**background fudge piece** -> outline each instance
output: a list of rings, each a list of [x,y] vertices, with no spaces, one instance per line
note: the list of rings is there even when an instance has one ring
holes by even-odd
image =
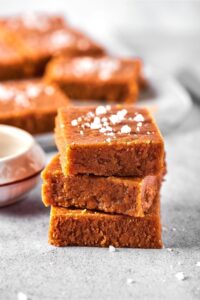
[[[51,207],[49,235],[49,243],[56,246],[90,246],[107,247],[112,244],[115,247],[149,248],[161,248],[162,246],[160,215],[160,202],[157,198],[150,211],[142,218],[119,215],[106,214],[98,212],[93,212],[85,210],[70,210],[65,208],[55,207]]]
[[[142,217],[146,211],[150,208],[155,198],[159,192],[161,181],[161,176],[147,176],[144,178],[138,178],[102,177],[90,175],[64,176],[62,172],[59,159],[59,155],[56,155],[42,173],[43,182],[42,191],[42,200],[46,206],[52,205],[57,206],[70,207],[83,208],[113,213],[119,213],[132,216],[138,216]]]
[[[4,31],[8,40],[17,46],[29,62],[30,66],[29,67],[31,75],[41,75],[43,72],[46,64],[52,56],[61,53],[68,55],[96,55],[101,54],[104,52],[102,48],[83,34],[69,27],[62,18],[58,16],[39,15],[35,14],[29,19],[29,15],[3,20],[0,23],[0,30]]]
[[[52,131],[54,127],[54,123],[55,116],[57,112],[57,108],[61,106],[65,106],[69,104],[68,98],[64,95],[57,88],[52,85],[48,85],[40,80],[23,80],[21,81],[11,81],[5,82],[0,84],[0,123],[14,126],[19,127],[30,132],[30,133],[34,134]]]
[[[134,105],[121,105],[109,106],[85,107],[71,107],[64,109],[59,109],[56,124],[56,143],[60,152],[62,169],[65,175],[86,174],[92,174],[102,176],[130,176],[143,177],[149,175],[155,175],[161,172],[164,166],[164,142],[159,130],[156,125],[154,120],[147,109],[135,107]]]
[[[138,83],[141,70],[141,61],[138,59],[122,59],[102,56],[104,57],[76,57],[72,59],[65,57],[56,58],[48,64],[46,72],[46,81],[58,84],[69,97],[75,99],[91,99],[106,100],[112,102],[134,102],[137,100],[138,92]]]
[[[5,39],[4,37],[0,35],[0,80],[15,79],[21,78],[26,76],[26,72],[28,71],[28,67],[24,58],[21,54],[16,47],[12,47]]]

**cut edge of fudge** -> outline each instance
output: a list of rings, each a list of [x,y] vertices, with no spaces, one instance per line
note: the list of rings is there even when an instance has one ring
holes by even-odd
[[[108,214],[96,212],[92,212],[87,210],[70,210],[66,208],[56,207],[52,206],[51,208],[49,232],[49,243],[55,246],[84,246],[107,247],[111,245],[115,247],[147,248],[162,248],[162,232],[160,220],[160,201],[158,196],[151,209],[143,218],[120,215]]]
[[[162,178],[162,174],[155,176],[146,176],[145,178],[117,177],[105,177],[90,175],[80,175],[64,176],[62,172],[58,154],[56,155],[46,167],[43,171],[41,176],[43,180],[42,191],[42,200],[45,206],[53,205],[54,206],[60,206],[68,208],[73,207],[81,209],[87,209],[101,211],[108,213],[114,213],[142,217],[144,214],[150,208],[160,189]]]

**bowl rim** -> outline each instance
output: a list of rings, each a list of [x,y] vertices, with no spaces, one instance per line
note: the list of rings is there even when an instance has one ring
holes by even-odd
[[[40,174],[45,167],[45,164],[40,170],[34,173],[33,174],[26,177],[24,177],[20,179],[5,183],[1,184],[0,183],[0,188],[3,187],[5,187],[13,184],[17,184],[22,182],[33,178],[39,175],[40,175]]]
[[[23,155],[29,151],[33,145],[35,141],[32,135],[26,131],[20,128],[8,125],[0,124],[0,131],[1,133],[1,128],[4,129],[11,131],[9,135],[14,136],[12,137],[16,138],[16,134],[19,134],[24,140],[28,139],[27,147],[19,152],[15,154],[8,155],[3,157],[0,157],[0,163],[1,163],[15,159]],[[5,133],[6,135],[6,132]]]

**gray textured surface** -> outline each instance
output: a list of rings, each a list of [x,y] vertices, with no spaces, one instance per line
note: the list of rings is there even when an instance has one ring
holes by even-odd
[[[150,250],[122,249],[111,254],[108,249],[78,248],[55,248],[47,245],[47,235],[49,216],[49,210],[43,207],[40,197],[39,187],[25,200],[15,205],[0,210],[0,299],[17,299],[17,292],[24,292],[31,299],[129,299],[133,298],[142,299],[200,299],[200,267],[195,265],[200,259],[200,186],[199,182],[200,164],[200,111],[194,108],[184,125],[166,137],[167,157],[169,171],[166,182],[162,191],[162,217],[164,229],[163,237],[166,248],[161,250]],[[180,281],[174,276],[178,272],[183,272],[186,280]],[[133,279],[133,283],[128,285],[127,278]]]
[[[111,253],[106,249],[78,248],[55,248],[47,245],[47,234],[49,218],[49,210],[43,207],[40,197],[40,191],[39,187],[23,201],[17,204],[0,210],[0,300],[10,300],[17,299],[18,292],[22,292],[27,295],[28,299],[46,299],[50,300],[63,299],[184,299],[200,299],[200,267],[195,266],[200,259],[200,183],[199,179],[200,169],[200,110],[194,107],[185,123],[169,135],[165,137],[167,149],[168,173],[167,180],[162,191],[162,217],[164,229],[163,237],[166,248],[161,250],[150,250],[124,249]],[[45,1],[16,1],[0,0],[1,13],[8,13],[26,10],[34,7],[39,10],[43,9],[66,11],[72,21],[97,36],[119,53],[132,53],[137,52],[148,62],[165,68],[170,72],[175,73],[185,66],[195,67],[199,65],[199,25],[199,14],[200,8],[199,1],[181,1],[183,8],[174,7],[179,1],[169,2],[165,5],[154,1],[136,1],[133,5],[133,0],[119,1],[66,1]],[[178,281],[175,276],[176,272],[183,272],[186,280]],[[126,284],[128,277],[134,281],[131,285]],[[119,42],[115,47],[114,36]],[[135,6],[138,2],[141,7]],[[184,36],[184,27],[187,34]],[[139,29],[146,31],[141,33]],[[164,33],[159,34],[162,29]]]

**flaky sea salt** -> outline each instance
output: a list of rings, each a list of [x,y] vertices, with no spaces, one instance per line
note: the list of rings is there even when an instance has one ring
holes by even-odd
[[[171,252],[174,250],[171,248],[167,248],[168,251]]]
[[[86,57],[82,58],[76,58],[73,62],[73,66],[74,74],[77,76],[82,76],[86,74],[93,73],[95,69],[95,65],[93,60],[94,59],[89,57]]]
[[[93,129],[99,129],[103,126],[99,123],[97,123],[93,122],[92,124],[91,122],[90,128]]]
[[[199,260],[196,264],[196,266],[200,267],[200,262]]]
[[[106,141],[110,143],[111,142],[111,138],[107,138]]]
[[[100,129],[102,127],[100,118],[99,117],[95,117],[92,123],[90,124],[90,128],[93,129]]]
[[[41,92],[41,90],[38,86],[30,85],[28,87],[27,85],[26,92],[27,96],[31,98],[35,98],[38,97]]]
[[[175,274],[175,277],[180,281],[184,280],[185,278],[184,274],[182,273],[184,272],[179,272]]]
[[[114,246],[110,245],[109,248],[109,252],[116,252],[116,248]]]
[[[131,128],[127,125],[125,125],[121,127],[121,133],[123,134],[130,133],[131,132]]]
[[[26,96],[22,93],[20,93],[16,95],[14,99],[17,104],[21,106],[25,107],[29,106],[29,101]]]
[[[71,121],[71,125],[73,126],[77,126],[78,125],[78,121],[75,119]]]
[[[106,127],[105,129],[104,127],[100,129],[99,132],[104,133],[106,132]]]
[[[138,114],[134,117],[134,121],[139,122],[143,122],[144,121],[144,117],[140,114]]]
[[[9,100],[14,96],[14,92],[6,88],[2,85],[0,85],[0,101],[5,101]]]
[[[117,115],[114,114],[109,117],[109,118],[112,124],[115,124],[119,122],[119,119]]]
[[[140,132],[140,127],[137,127],[136,130],[138,132]]]
[[[98,115],[105,114],[107,111],[105,107],[103,106],[99,106],[97,107],[95,113],[96,111],[96,115]]]
[[[69,32],[67,32],[61,29],[62,30],[58,30],[53,32],[52,33],[49,40],[52,44],[55,47],[65,46],[71,44],[74,39],[74,36]]]
[[[117,112],[118,119],[119,118],[121,120],[123,120],[127,113],[127,110],[125,109],[123,109]]]
[[[126,283],[129,285],[135,282],[134,281],[132,278],[131,278],[127,278]]]
[[[18,292],[17,297],[18,300],[27,300],[28,299],[26,294],[22,293],[23,292]]]
[[[84,134],[82,129],[80,132],[81,136],[82,135]]]

